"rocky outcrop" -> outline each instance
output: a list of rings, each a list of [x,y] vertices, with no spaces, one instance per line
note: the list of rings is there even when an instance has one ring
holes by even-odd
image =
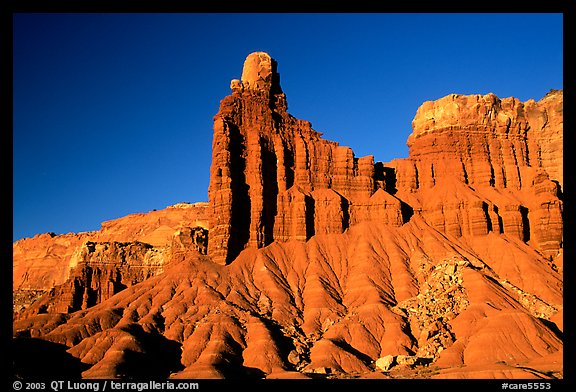
[[[497,282],[507,280],[557,306],[562,304],[562,289],[558,282],[560,275],[547,266],[537,254],[519,248],[499,261],[483,254],[485,262],[475,255],[485,246],[450,241],[415,215],[408,223],[398,227],[363,222],[340,234],[316,235],[308,241],[276,242],[262,249],[248,248],[230,265],[222,266],[199,254],[164,266],[164,272],[125,289],[96,306],[59,318],[53,314],[42,314],[20,320],[14,325],[17,335],[38,337],[67,346],[69,352],[90,366],[83,372],[83,377],[141,377],[148,367],[138,367],[128,353],[136,351],[152,362],[159,347],[178,348],[170,351],[165,375],[177,378],[260,377],[298,372],[319,377],[358,377],[381,371],[376,362],[381,358],[393,356],[396,364],[385,371],[404,377],[429,377],[431,362],[440,369],[473,367],[478,360],[487,369],[498,364],[510,372],[526,362],[562,351],[562,341],[549,326],[556,310],[546,315],[524,305],[521,297]],[[544,377],[559,374],[560,369],[547,362],[529,368]],[[516,271],[531,277],[532,282],[517,282]],[[135,364],[126,371],[128,362]]]
[[[453,94],[435,101],[426,102],[419,108],[413,121],[413,133],[409,136],[410,157],[385,165],[394,182],[395,196],[402,199],[421,212],[433,226],[446,233],[459,237],[463,235],[484,235],[490,232],[505,234],[531,244],[547,257],[556,258],[562,250],[562,113],[563,94],[560,90],[549,94],[539,102],[531,100],[525,103],[513,98],[500,99],[493,94],[464,96]]]
[[[65,282],[50,289],[47,295],[36,301],[22,314],[17,317],[28,317],[34,314],[47,313],[69,313],[91,307],[109,298],[128,287],[143,281],[162,272],[166,259],[162,252],[148,244],[136,242],[127,243],[113,242],[94,242],[88,241],[79,246],[71,259],[70,276]]]
[[[492,231],[512,236],[522,241],[531,243],[548,257],[557,257],[562,246],[562,202],[560,198],[562,182],[562,91],[552,92],[539,102],[530,101],[523,103],[514,98],[500,99],[493,94],[464,96],[455,94],[422,104],[413,121],[413,133],[409,136],[410,157],[387,164],[375,163],[372,156],[356,158],[351,149],[326,140],[305,121],[295,119],[287,113],[286,97],[282,91],[275,61],[266,53],[256,52],[246,58],[241,80],[231,81],[232,95],[223,99],[214,123],[213,154],[209,195],[212,220],[209,251],[216,263],[230,263],[246,247],[263,247],[275,241],[306,240],[315,234],[340,233],[358,222],[373,220],[385,224],[402,225],[416,208],[440,231],[459,237],[463,235],[485,235]],[[530,225],[530,221],[548,223]]]
[[[92,378],[354,378],[559,378],[563,377],[562,160],[562,92],[554,91],[538,102],[496,98],[493,94],[468,96],[453,95],[422,105],[414,118],[409,157],[382,164],[369,157],[356,158],[351,149],[323,139],[307,122],[290,117],[274,59],[260,51],[247,57],[241,79],[231,81],[232,94],[223,99],[214,121],[213,150],[208,203],[181,204],[104,223],[98,232],[58,236],[47,234],[14,243],[15,301],[27,302],[26,306],[15,306],[14,334],[28,355],[49,355],[37,341],[50,342],[51,352],[66,353],[76,365],[69,376]],[[15,368],[27,368],[20,360]]]
[[[179,203],[160,210],[156,210],[146,213],[131,214],[127,216],[102,223],[102,228],[91,237],[93,241],[111,241],[128,242],[137,241],[147,243],[157,247],[163,247],[168,245],[172,242],[174,234],[181,228],[191,228],[200,227],[207,230],[209,224],[208,203],[204,202],[198,202],[196,203]]]
[[[214,120],[214,133],[209,193],[211,221],[209,252],[215,262],[223,264],[231,262],[246,247],[263,247],[275,241],[305,240],[318,233],[341,233],[352,224],[369,219],[382,220],[386,223],[401,224],[399,201],[391,195],[379,194],[372,198],[377,189],[384,189],[384,182],[379,180],[372,156],[356,158],[351,149],[321,138],[321,134],[313,130],[309,122],[296,119],[288,114],[286,98],[281,89],[275,61],[266,53],[258,52],[249,55],[245,62],[241,80],[231,81],[232,94],[221,101],[220,109]]]
[[[52,233],[38,234],[32,238],[24,238],[13,243],[13,286],[15,290],[47,290],[66,281],[69,276],[71,259],[77,248],[89,237],[89,233],[58,235]]]
[[[131,215],[102,223],[100,231],[60,235],[48,233],[16,241],[13,246],[13,280],[15,292],[14,307],[18,318],[30,304],[36,303],[26,314],[50,312],[68,312],[92,306],[108,298],[129,286],[140,282],[163,271],[161,266],[180,254],[190,252],[207,253],[208,234],[206,208],[207,203],[180,203],[165,209]],[[49,297],[37,302],[46,292]]]
[[[444,177],[454,177],[465,183],[478,186],[487,185],[500,189],[505,188],[520,189],[524,186],[530,186],[529,178],[524,178],[524,167],[543,168],[553,180],[562,185],[562,113],[563,95],[561,90],[549,94],[539,102],[531,100],[524,103],[515,98],[499,98],[493,94],[481,95],[463,95],[453,94],[434,101],[425,102],[418,110],[412,124],[414,129],[407,142],[410,149],[410,157],[418,161],[426,160],[432,151],[437,164],[434,166],[432,160],[421,166],[419,183],[424,187],[430,186]]]

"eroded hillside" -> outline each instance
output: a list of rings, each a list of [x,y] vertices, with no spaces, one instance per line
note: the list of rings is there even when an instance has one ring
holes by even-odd
[[[562,91],[553,91],[538,102],[484,95],[452,95],[424,104],[417,110],[409,140],[410,157],[382,164],[370,156],[357,158],[351,149],[326,140],[307,122],[289,115],[275,60],[261,51],[247,57],[241,79],[231,81],[232,94],[223,99],[214,120],[214,138],[208,203],[184,204],[103,223],[100,231],[62,235],[45,234],[14,242],[15,336],[32,353],[46,341],[64,349],[73,363],[69,372],[88,378],[145,376],[187,378],[253,377],[260,378],[343,377],[442,378],[562,378],[563,310]],[[26,362],[17,362],[18,371],[26,373]]]

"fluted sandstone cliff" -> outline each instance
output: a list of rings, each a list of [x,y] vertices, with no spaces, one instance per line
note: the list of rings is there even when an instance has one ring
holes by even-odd
[[[275,61],[266,53],[259,52],[249,55],[245,62],[241,80],[231,81],[232,94],[222,100],[219,111],[215,118],[210,187],[209,191],[211,216],[209,252],[217,263],[229,263],[246,247],[263,247],[275,241],[305,240],[317,233],[341,233],[352,224],[365,220],[375,219],[387,224],[402,224],[398,200],[391,195],[372,197],[377,189],[384,188],[384,181],[378,181],[373,156],[356,158],[351,149],[321,138],[321,134],[313,130],[309,122],[296,119],[287,112],[286,98],[281,88]]]
[[[525,103],[513,98],[500,99],[493,94],[464,96],[453,94],[437,100],[424,103],[418,110],[413,122],[413,131],[408,140],[411,157],[387,163],[394,178],[395,196],[405,201],[418,210],[439,230],[459,237],[466,234],[481,235],[493,232],[505,234],[530,243],[547,257],[557,257],[562,247],[562,126],[563,91],[553,91],[538,102],[531,100]]]
[[[274,60],[264,52],[249,54],[240,79],[231,81],[232,94],[223,99],[215,119],[208,203],[186,204],[106,222],[98,232],[57,236],[46,234],[14,243],[15,298],[26,299],[15,314],[14,333],[27,361],[47,347],[32,337],[66,350],[75,367],[69,370],[70,377],[245,378],[373,377],[388,378],[558,378],[563,376],[562,115],[562,91],[553,91],[538,102],[484,95],[452,95],[422,105],[414,117],[409,157],[387,163],[375,162],[372,156],[356,158],[351,149],[326,140],[305,121],[290,116]],[[26,361],[15,361],[25,375],[31,373]]]
[[[48,312],[66,313],[92,306],[110,297],[129,286],[136,284],[163,271],[163,266],[181,253],[196,251],[204,255],[207,251],[207,228],[208,222],[206,203],[181,203],[161,210],[131,215],[102,223],[102,227],[99,231],[60,235],[48,233],[16,241],[13,246],[13,284],[15,296],[14,304],[17,318],[32,314]],[[40,301],[35,301],[44,294],[48,295]],[[21,314],[31,303],[35,305]]]
[[[453,235],[485,235],[490,232],[504,233],[531,244],[548,257],[557,257],[562,246],[562,202],[560,198],[562,182],[562,91],[554,91],[537,103],[532,100],[523,103],[514,98],[500,99],[493,94],[464,96],[455,94],[421,105],[413,121],[413,133],[409,136],[410,157],[387,164],[375,163],[372,156],[356,158],[351,149],[326,140],[305,121],[294,119],[287,111],[286,97],[281,89],[275,63],[266,52],[250,54],[245,62],[241,80],[231,81],[232,95],[223,99],[215,120],[210,189],[211,232],[209,250],[216,263],[229,263],[246,247],[263,247],[275,241],[305,240],[317,233],[341,233],[353,224],[372,219],[383,224],[402,225],[416,208],[436,228]]]

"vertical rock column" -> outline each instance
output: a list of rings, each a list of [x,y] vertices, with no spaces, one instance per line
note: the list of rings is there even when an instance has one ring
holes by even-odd
[[[222,99],[219,111],[215,116],[211,174],[209,193],[211,218],[208,253],[216,263],[229,264],[247,247],[261,248],[275,241],[305,241],[314,235],[340,233],[347,229],[354,220],[351,214],[357,201],[366,211],[370,210],[370,198],[376,189],[376,173],[373,156],[356,158],[351,149],[321,138],[321,134],[313,130],[309,122],[297,119],[288,114],[285,96],[281,89],[275,61],[266,53],[257,52],[249,55],[245,61],[241,80],[233,80],[231,84],[232,94]],[[383,209],[398,209],[392,220],[400,213],[399,203],[383,203]],[[362,219],[371,219],[365,213],[355,216]],[[381,202],[377,201],[374,209],[379,210]]]
[[[209,197],[210,199],[209,207],[212,218],[209,237],[209,251],[214,261],[221,264],[225,264],[232,230],[232,200],[233,196],[232,187],[233,183],[230,164],[231,162],[231,143],[228,124],[221,118],[216,116],[214,123],[214,136],[212,150],[212,161],[210,175]]]
[[[278,191],[277,158],[276,149],[279,142],[272,137],[275,126],[272,109],[273,103],[277,102],[281,108],[284,103],[284,97],[279,84],[279,76],[276,72],[275,63],[267,53],[257,52],[249,55],[245,61],[241,80],[231,80],[232,95],[221,100],[220,110],[215,117],[211,173],[209,195],[212,217],[208,249],[209,254],[216,263],[225,264],[230,262],[247,246],[263,247],[273,241],[274,220],[277,212],[276,202]]]

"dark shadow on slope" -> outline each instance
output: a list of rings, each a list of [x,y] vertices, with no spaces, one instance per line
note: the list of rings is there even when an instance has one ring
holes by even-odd
[[[373,359],[366,354],[363,353],[352,346],[348,343],[342,340],[331,340],[336,346],[345,351],[355,356],[362,361],[365,365],[370,366],[371,362],[372,364]]]
[[[245,149],[245,141],[239,129],[234,124],[228,124],[229,128],[230,142],[229,143],[231,178],[230,188],[232,193],[231,210],[230,233],[226,263],[228,264],[234,260],[245,247],[249,239],[249,232],[251,216],[251,201],[249,195],[249,187],[247,183],[245,174],[246,162],[244,155]]]
[[[15,377],[23,380],[46,379],[80,379],[83,371],[87,370],[91,366],[81,362],[80,359],[76,358],[66,351],[69,348],[65,345],[34,338],[17,338],[12,340],[12,351],[13,371]]]
[[[394,168],[389,167],[385,167],[382,162],[377,162],[375,165],[375,171],[374,178],[377,184],[381,184],[383,183],[385,187],[384,190],[393,195],[396,194],[397,190],[396,183],[397,183],[396,172]]]
[[[342,229],[343,231],[349,228],[350,224],[350,215],[349,211],[350,207],[350,203],[349,202],[344,196],[340,195],[341,199],[341,209],[343,214],[342,217]]]
[[[294,175],[295,177],[294,170],[295,165],[294,158],[294,153],[289,149],[287,144],[283,141],[284,163],[285,172],[286,180],[286,189],[290,189],[294,183]],[[275,112],[273,112],[273,117],[280,116]],[[276,128],[279,129],[278,125]]]
[[[290,366],[290,370],[296,370],[295,366],[289,363],[287,359],[289,353],[296,348],[291,338],[283,334],[281,330],[281,326],[273,320],[261,318],[261,320],[268,330],[272,339],[276,344],[280,353],[281,353],[283,357],[284,363]]]
[[[409,222],[411,218],[414,214],[414,210],[413,209],[410,205],[399,199],[397,200],[400,200],[401,206],[401,212],[403,224]]]
[[[504,233],[504,228],[503,219],[499,214],[498,206],[494,205],[493,210],[497,217],[499,229],[499,233],[502,234]]]
[[[156,332],[145,332],[140,325],[134,324],[122,329],[131,334],[137,341],[143,352],[137,352],[130,350],[126,350],[124,354],[124,361],[117,366],[117,372],[121,378],[134,379],[162,379],[167,378],[170,374],[185,369],[181,362],[181,343],[171,340]]]
[[[492,232],[493,230],[493,226],[492,221],[490,217],[489,211],[489,207],[487,203],[483,201],[482,204],[482,208],[486,222],[487,222],[487,230],[488,232]]]
[[[563,196],[563,192],[562,187],[558,181],[556,180],[552,180],[552,182],[556,184],[557,188],[556,196],[561,200],[563,201],[564,197]]]
[[[542,318],[538,318],[550,331],[554,333],[556,337],[563,341],[563,333],[554,322]]]
[[[376,188],[383,188],[388,193],[395,196],[398,190],[397,187],[397,183],[396,170],[391,167],[387,167],[381,162],[376,162],[374,166],[374,179]],[[408,223],[414,214],[414,209],[408,204],[397,197],[401,204],[401,212],[403,224]]]
[[[222,358],[220,363],[216,364],[215,368],[223,374],[226,379],[239,379],[243,380],[250,379],[260,379],[264,378],[266,374],[261,370],[257,368],[249,367],[244,366],[242,354],[243,348],[240,343],[235,340],[228,334],[224,340],[225,345],[229,349],[221,353]]]
[[[223,374],[226,379],[237,380],[262,379],[266,378],[266,373],[261,370],[261,369],[239,365],[240,366],[233,366],[229,364],[224,365],[216,365],[215,367]]]
[[[265,247],[274,241],[274,229],[275,219],[277,212],[277,198],[278,194],[277,165],[278,159],[274,150],[274,146],[265,139],[261,137],[260,142],[260,148],[262,160],[263,203],[262,210],[262,219],[264,242]]]
[[[305,211],[306,233],[306,240],[308,240],[315,235],[315,227],[314,223],[315,209],[315,202],[313,198],[309,195],[305,195]]]
[[[520,212],[522,221],[523,241],[527,243],[530,239],[530,231],[529,210],[524,206],[520,206]]]

